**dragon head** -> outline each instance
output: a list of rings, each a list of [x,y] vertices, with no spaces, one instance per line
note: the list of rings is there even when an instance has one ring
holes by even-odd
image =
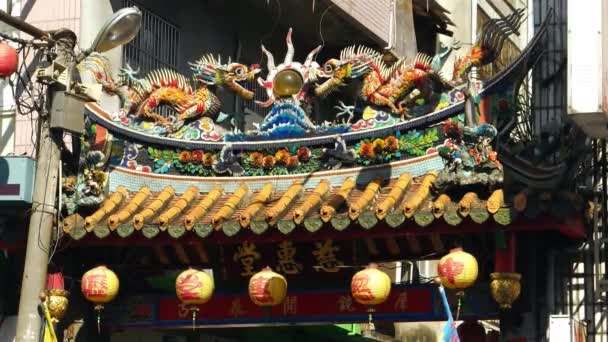
[[[216,59],[213,55],[209,54],[204,56],[194,63],[190,63],[196,79],[204,84],[220,86],[225,86],[234,91],[235,93],[248,100],[252,100],[255,94],[251,91],[246,89],[240,84],[241,82],[253,80],[256,74],[260,72],[261,68],[256,64],[249,66],[239,63],[233,63],[229,60],[227,64],[222,64],[220,56]]]
[[[324,64],[322,69],[319,73],[319,77],[324,78],[329,78],[324,82],[316,87],[314,91],[316,96],[324,96],[346,84],[348,80],[360,77],[369,72],[372,68],[372,64],[376,63],[381,60],[381,55],[377,52],[369,48],[361,46],[358,47],[352,46],[346,48],[341,51],[339,59],[330,59]]]

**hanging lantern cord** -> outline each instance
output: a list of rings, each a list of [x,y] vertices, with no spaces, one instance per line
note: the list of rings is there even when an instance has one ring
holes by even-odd
[[[197,312],[198,314],[199,309],[197,306],[193,305],[190,308],[192,315],[192,330],[195,330],[196,324]]]
[[[373,322],[373,318],[372,316],[374,312],[375,311],[373,307],[369,307],[368,310],[368,326],[370,331],[374,331],[375,330],[375,326]]]
[[[462,305],[462,300],[464,296],[464,292],[463,291],[459,291],[456,296],[457,296],[457,308],[456,319],[454,320],[458,321],[460,317]]]
[[[95,310],[97,314],[96,320],[97,320],[98,335],[99,333],[100,335],[101,317],[101,312],[102,312],[104,308],[103,304],[99,304],[95,305]]]

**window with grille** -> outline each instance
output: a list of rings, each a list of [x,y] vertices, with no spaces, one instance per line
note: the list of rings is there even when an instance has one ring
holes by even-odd
[[[147,9],[139,2],[132,0],[122,0],[123,7],[137,6],[140,10],[142,14],[142,22],[140,30],[138,34],[134,40],[123,47],[123,63],[127,64],[135,70],[139,70],[138,77],[143,78],[146,74],[152,70],[160,68],[167,68],[176,70],[179,58],[179,51],[180,31],[178,27]],[[157,108],[156,112],[166,117],[175,114],[173,109],[164,105]]]
[[[151,70],[164,67],[173,69],[177,69],[179,57],[179,50],[180,32],[179,28],[165,19],[155,14],[143,7],[141,3],[131,0],[123,0],[123,7],[136,6],[140,9],[142,16],[142,24],[139,33],[134,40],[125,46],[123,50],[123,61],[131,66],[135,69],[140,68],[140,75],[144,75]]]

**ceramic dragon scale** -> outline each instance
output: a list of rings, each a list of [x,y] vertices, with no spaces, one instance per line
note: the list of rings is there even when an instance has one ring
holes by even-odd
[[[109,70],[108,61],[100,55],[93,55],[82,64],[81,71],[87,70],[92,72],[97,82],[101,83],[104,91],[119,96],[123,113],[133,113],[137,116],[154,121],[158,124],[164,125],[170,132],[175,128],[174,123],[181,122],[187,119],[206,116],[214,116],[219,112],[221,103],[219,99],[208,87],[213,86],[223,86],[233,91],[244,99],[251,100],[254,95],[252,91],[246,89],[238,83],[252,79],[260,70],[257,65],[248,66],[237,63],[222,64],[220,59],[207,54],[191,65],[196,83],[194,88],[185,76],[175,71],[168,69],[159,69],[151,71],[142,80],[135,77],[136,72],[129,67],[121,70],[119,81],[114,81]],[[156,108],[162,104],[170,105],[177,113],[177,117],[167,118],[155,112]]]
[[[320,78],[328,79],[316,87],[314,91],[317,96],[324,96],[347,84],[350,79],[362,78],[363,82],[360,97],[369,103],[375,105],[388,107],[393,113],[408,116],[407,106],[411,105],[418,98],[428,99],[435,92],[449,89],[457,85],[465,83],[472,68],[492,63],[500,55],[504,42],[508,36],[517,32],[524,16],[524,12],[521,8],[505,18],[493,19],[486,23],[479,34],[478,39],[465,56],[455,60],[452,81],[446,81],[437,69],[441,67],[441,59],[446,56],[435,56],[435,58],[419,53],[413,61],[398,60],[393,66],[387,67],[382,59],[382,54],[372,49],[361,46],[357,47],[353,46],[343,49],[339,57],[327,61],[320,72]],[[452,49],[457,49],[462,45],[458,41]]]
[[[408,115],[404,105],[411,102],[420,97],[428,97],[436,88],[450,88],[449,83],[440,76],[431,66],[431,58],[423,54],[418,54],[413,62],[409,63],[399,59],[392,67],[387,67],[382,60],[382,55],[376,51],[366,47],[358,47],[352,46],[342,50],[339,59],[330,59],[324,65],[321,76],[329,78],[315,89],[315,95],[324,96],[345,84],[347,80],[362,77],[363,81],[360,97],[370,103],[376,105],[389,107],[393,113],[403,116]]]

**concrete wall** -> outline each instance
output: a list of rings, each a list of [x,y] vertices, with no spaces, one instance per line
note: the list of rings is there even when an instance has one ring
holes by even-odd
[[[390,22],[392,1],[390,0],[332,0],[333,5],[334,4],[349,15],[355,20],[359,22],[362,27],[364,27],[379,39],[383,43],[388,43],[389,41]]]

